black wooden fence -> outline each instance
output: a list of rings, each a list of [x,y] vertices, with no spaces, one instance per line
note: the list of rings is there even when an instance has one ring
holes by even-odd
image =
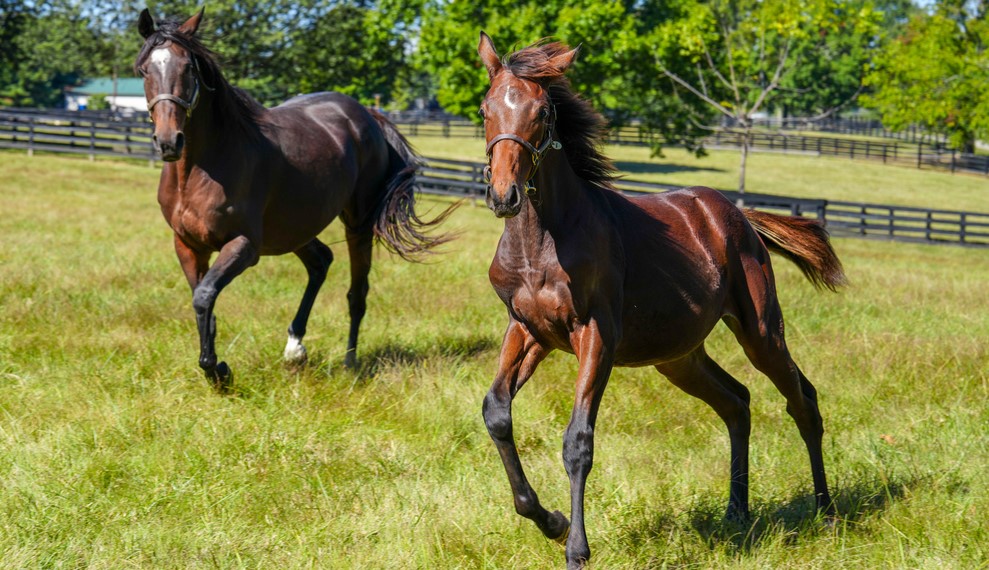
[[[150,139],[151,133],[150,123],[145,119],[123,118],[92,113],[73,113],[54,111],[42,111],[0,110],[0,148],[25,148],[29,154],[40,151],[86,154],[92,159],[99,155],[145,159],[151,161],[157,159]]]
[[[745,193],[746,206],[787,214],[812,216],[825,222],[833,235],[970,246],[989,246],[989,214],[980,213],[798,198],[750,193]],[[145,120],[63,112],[43,113],[0,110],[0,147],[24,149],[30,154],[36,151],[58,152],[140,159],[153,162],[157,159],[150,141],[151,125]],[[428,158],[419,178],[420,188],[426,192],[483,199],[482,163]],[[477,127],[467,122],[423,123],[419,127],[449,131],[449,136],[474,136]],[[621,179],[616,183],[619,190],[628,193],[659,192],[676,188],[668,185]],[[884,156],[889,160],[892,153],[879,142],[873,146],[846,149],[869,158]],[[785,145],[785,151],[815,151],[817,142],[769,140],[766,144]],[[737,200],[737,193],[722,191],[733,200]],[[843,148],[838,142],[834,148]]]
[[[983,213],[930,209],[900,206],[800,198],[752,193],[745,193],[744,206],[789,215],[801,215],[816,218],[825,223],[832,235],[909,242],[989,247],[989,213]],[[427,192],[479,199],[484,198],[483,163],[435,158],[428,158],[418,180],[420,187]],[[622,179],[615,184],[622,193],[633,194],[660,192],[678,188],[674,186]],[[732,191],[722,191],[731,201],[737,201],[740,194]]]

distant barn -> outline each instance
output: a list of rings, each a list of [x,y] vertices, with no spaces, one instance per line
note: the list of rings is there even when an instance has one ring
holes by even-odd
[[[118,78],[115,82],[111,77],[87,79],[81,85],[66,88],[65,93],[66,109],[71,110],[82,110],[92,108],[90,101],[95,96],[102,96],[106,101],[110,109],[127,113],[128,111],[147,112],[147,102],[143,86],[143,80],[139,78]]]

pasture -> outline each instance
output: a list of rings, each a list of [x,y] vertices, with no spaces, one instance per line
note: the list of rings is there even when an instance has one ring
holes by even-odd
[[[220,295],[218,349],[235,371],[233,394],[217,396],[201,375],[190,295],[155,200],[158,171],[145,165],[4,153],[0,164],[0,566],[56,568],[559,568],[564,552],[514,512],[507,479],[481,419],[480,404],[494,373],[506,313],[487,282],[487,268],[502,226],[487,209],[467,203],[450,220],[461,236],[427,264],[412,265],[376,247],[357,375],[342,368],[346,335],[347,256],[336,224],[322,236],[338,255],[308,325],[309,366],[299,372],[281,365],[286,330],[304,288],[305,270],[295,257],[265,258]],[[670,385],[652,369],[616,369],[602,403],[586,500],[593,568],[989,568],[989,405],[989,313],[986,309],[989,251],[839,239],[834,242],[852,283],[838,294],[817,292],[787,261],[774,257],[791,352],[818,389],[825,423],[825,458],[841,521],[831,530],[814,518],[807,454],[778,392],[749,365],[726,328],[720,326],[707,344],[710,355],[752,390],[751,527],[721,522],[727,494],[728,437],[715,413]],[[985,180],[848,161],[752,154],[749,183],[752,191],[986,210]],[[570,355],[553,354],[515,400],[515,432],[527,473],[547,508],[566,510],[569,487],[560,457],[561,435],[569,417],[576,363]],[[647,165],[645,149],[611,149],[640,179],[731,187],[736,155],[722,152],[700,163],[668,150],[669,159]],[[414,141],[424,154],[476,159],[484,150],[481,141]],[[438,210],[446,201],[423,196],[420,207]]]

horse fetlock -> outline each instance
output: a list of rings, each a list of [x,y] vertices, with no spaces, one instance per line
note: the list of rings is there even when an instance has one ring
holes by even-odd
[[[301,341],[301,337],[297,337],[293,335],[289,335],[283,356],[285,361],[289,364],[299,366],[304,364],[307,362],[308,358],[307,350]]]

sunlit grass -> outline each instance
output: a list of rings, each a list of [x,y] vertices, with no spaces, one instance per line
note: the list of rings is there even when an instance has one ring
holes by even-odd
[[[464,234],[429,265],[412,265],[377,249],[360,349],[364,372],[356,376],[342,369],[346,330],[347,257],[336,225],[323,236],[338,254],[309,326],[310,367],[293,372],[279,362],[286,329],[303,290],[306,272],[294,257],[266,258],[234,282],[219,298],[217,349],[235,371],[235,390],[228,398],[212,393],[199,371],[191,300],[154,197],[158,172],[145,165],[4,153],[0,172],[0,567],[120,568],[561,568],[563,551],[514,513],[507,480],[481,420],[480,402],[490,382],[506,318],[485,274],[502,226],[485,208],[466,204],[450,220]],[[726,430],[712,411],[676,390],[651,369],[617,369],[604,398],[587,503],[594,568],[980,568],[989,563],[989,478],[989,406],[989,319],[984,298],[989,269],[985,250],[836,240],[852,284],[837,295],[819,293],[785,260],[775,262],[791,351],[819,391],[827,431],[825,456],[842,520],[832,531],[813,520],[809,469],[799,436],[770,382],[752,370],[727,330],[717,329],[708,351],[753,392],[752,481],[754,527],[738,528],[720,521],[727,492],[728,452]],[[566,510],[568,486],[560,458],[561,437],[572,403],[575,360],[557,353],[549,358],[515,401],[516,435],[530,479],[547,507]],[[934,196],[954,196],[956,178],[942,173],[928,182]],[[809,159],[851,169],[863,163]],[[884,201],[875,189],[862,192],[863,199]],[[835,184],[811,179],[815,193]],[[439,207],[447,202],[426,197],[421,205]],[[419,140],[424,155],[441,151]],[[765,156],[782,163],[802,158]]]

